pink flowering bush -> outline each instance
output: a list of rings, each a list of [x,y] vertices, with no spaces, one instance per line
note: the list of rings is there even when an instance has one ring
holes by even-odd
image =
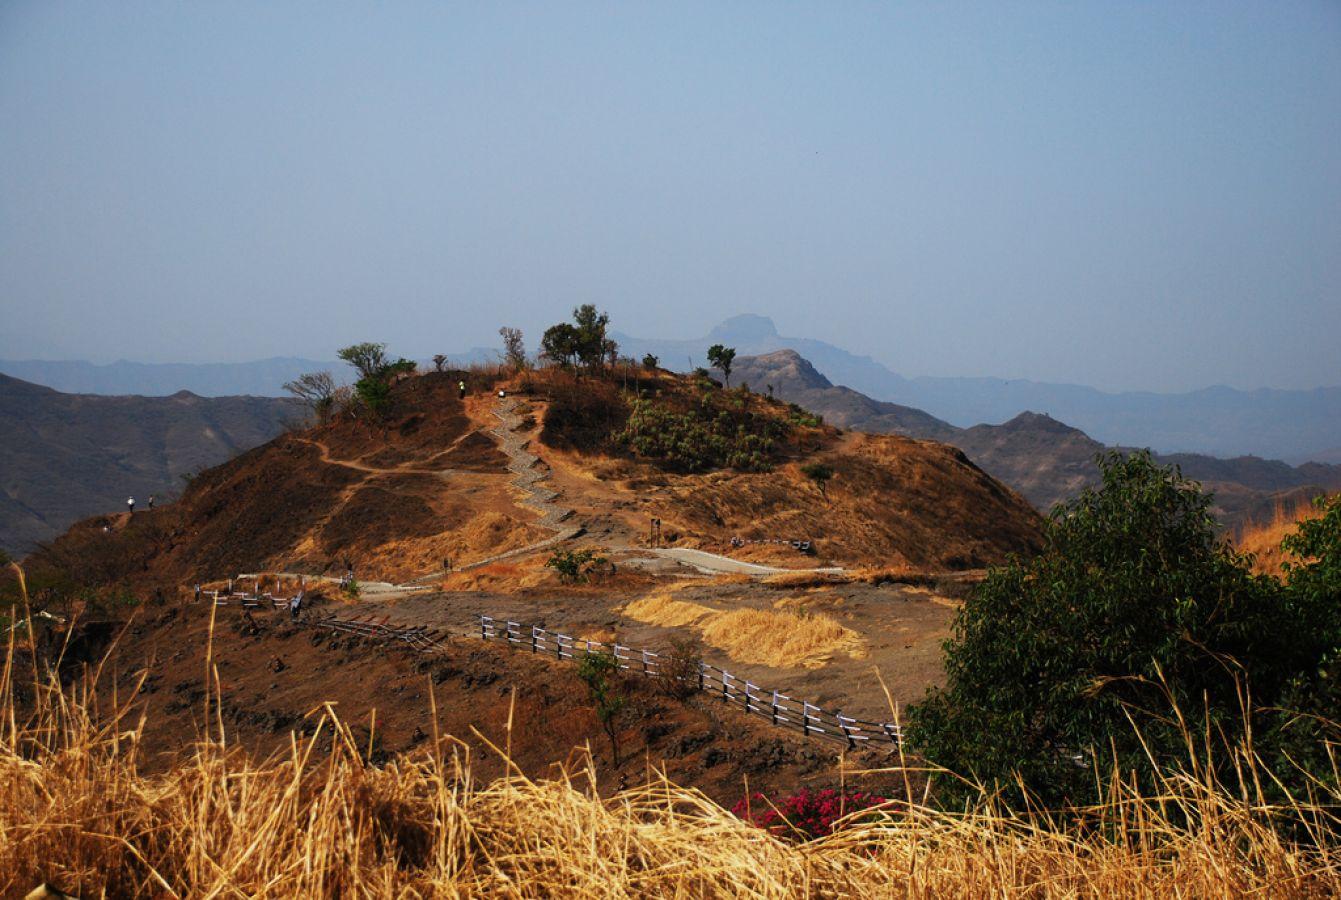
[[[832,789],[813,791],[803,787],[794,794],[780,801],[771,802],[761,793],[755,793],[744,798],[732,808],[732,812],[739,817],[778,836],[792,835],[808,839],[821,837],[832,833],[835,821],[852,813],[886,803],[886,798],[865,792],[850,790],[845,793]]]

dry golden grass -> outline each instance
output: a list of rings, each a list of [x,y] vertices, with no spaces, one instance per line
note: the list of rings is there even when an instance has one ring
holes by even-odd
[[[785,668],[790,667],[819,668],[837,653],[845,653],[854,658],[864,658],[868,652],[860,635],[825,614],[751,609],[738,609],[716,615],[704,622],[702,628],[704,640],[711,645],[722,649],[739,662]]]
[[[782,573],[769,575],[761,579],[762,583],[774,588],[793,589],[824,586],[845,583],[849,580],[846,574],[839,574],[804,572]]]
[[[837,653],[846,653],[854,658],[864,658],[868,651],[860,635],[825,614],[779,610],[742,609],[723,611],[689,601],[677,600],[667,591],[633,601],[622,610],[624,614],[641,622],[666,627],[692,627],[698,629],[706,644],[726,652],[731,659],[746,664],[758,664],[781,668],[819,668]]]
[[[663,627],[684,627],[697,625],[705,618],[716,613],[713,609],[693,602],[677,600],[667,592],[661,592],[633,601],[623,608],[623,614],[642,622]]]
[[[33,717],[0,724],[0,892],[13,897],[44,881],[81,896],[414,897],[438,896],[587,897],[988,896],[1006,897],[1229,896],[1323,897],[1341,891],[1334,820],[1322,810],[1301,810],[1320,824],[1311,847],[1290,843],[1264,824],[1266,809],[1194,778],[1173,778],[1159,798],[1118,791],[1089,813],[1091,828],[1021,817],[987,803],[964,815],[909,804],[846,824],[829,837],[798,844],[750,826],[697,793],[657,778],[605,800],[596,795],[588,772],[535,781],[520,775],[477,785],[465,745],[435,734],[430,750],[377,767],[365,763],[363,749],[329,708],[318,712],[319,731],[282,754],[259,762],[228,746],[219,727],[163,773],[145,774],[137,763],[140,729],[126,702],[100,713],[91,694],[44,685],[36,693]],[[15,710],[13,692],[5,690],[7,710]]]
[[[1260,574],[1281,575],[1283,564],[1293,559],[1281,550],[1281,541],[1296,530],[1299,522],[1318,517],[1322,512],[1310,502],[1300,501],[1290,505],[1278,504],[1270,521],[1262,523],[1250,522],[1244,525],[1234,543],[1239,550],[1254,555],[1253,569]]]
[[[51,677],[20,686],[14,671],[38,656],[11,632],[0,678],[0,894],[17,897],[44,881],[79,896],[252,897],[747,897],[989,896],[1004,897],[1224,896],[1325,897],[1341,894],[1341,848],[1335,812],[1341,797],[1327,786],[1284,810],[1267,806],[1257,786],[1267,776],[1243,750],[1240,785],[1222,786],[1200,776],[1201,767],[1166,778],[1153,796],[1136,793],[1117,778],[1102,802],[1073,817],[1019,814],[984,798],[966,813],[947,813],[922,804],[891,805],[878,814],[846,819],[830,837],[792,841],[749,825],[695,791],[678,787],[650,771],[647,783],[604,799],[595,793],[590,768],[535,781],[520,773],[482,785],[472,778],[470,749],[437,731],[431,684],[427,749],[377,767],[330,707],[315,711],[316,733],[261,761],[228,746],[219,714],[216,673],[208,654],[201,671],[210,686],[201,710],[208,729],[168,770],[150,773],[140,768],[144,724],[135,699],[96,691],[96,671],[67,688]],[[1304,826],[1295,842],[1270,825],[1281,812]]]

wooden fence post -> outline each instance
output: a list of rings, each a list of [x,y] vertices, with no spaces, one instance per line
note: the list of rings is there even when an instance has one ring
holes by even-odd
[[[645,649],[641,651],[642,661],[642,670],[645,677],[649,676],[649,656],[648,651]]]
[[[533,625],[531,629],[531,644],[533,653],[538,652],[538,632],[539,630],[537,626]]]
[[[847,743],[849,749],[855,749],[856,745],[845,719],[840,710],[835,713],[839,727]]]
[[[898,733],[895,726],[889,723],[883,723],[882,727],[890,742],[896,746],[901,745],[901,738]]]
[[[772,694],[771,709],[771,720],[773,725],[778,725],[778,694],[777,690],[773,690]]]
[[[730,677],[729,673],[723,669],[722,672],[722,698],[723,702],[727,702],[729,699],[729,695],[728,680]]]

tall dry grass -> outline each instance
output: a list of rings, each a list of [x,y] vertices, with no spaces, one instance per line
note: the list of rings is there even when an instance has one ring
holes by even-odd
[[[1007,811],[988,798],[961,815],[908,803],[848,821],[829,837],[798,843],[747,824],[697,793],[652,775],[647,784],[602,800],[589,770],[538,780],[520,774],[477,784],[466,745],[433,731],[430,749],[377,768],[330,707],[315,712],[319,730],[279,755],[257,761],[228,744],[211,692],[202,711],[212,726],[164,772],[141,769],[144,727],[136,699],[96,691],[97,671],[68,687],[41,676],[30,686],[15,677],[32,652],[10,638],[0,689],[0,894],[14,897],[45,881],[79,896],[403,897],[500,895],[518,897],[1051,896],[1332,896],[1340,892],[1335,791],[1325,790],[1284,810],[1299,824],[1297,840],[1284,838],[1253,780],[1262,774],[1245,754],[1244,778],[1233,788],[1208,781],[1197,767],[1166,779],[1155,794],[1139,794],[1119,779],[1101,802],[1075,819]],[[201,673],[218,690],[210,658]]]
[[[1259,574],[1282,575],[1285,562],[1295,561],[1281,549],[1281,541],[1296,530],[1300,522],[1319,517],[1323,512],[1309,500],[1298,500],[1292,503],[1277,503],[1270,519],[1261,523],[1249,521],[1243,525],[1234,541],[1235,546],[1242,552],[1254,554],[1253,570]]]

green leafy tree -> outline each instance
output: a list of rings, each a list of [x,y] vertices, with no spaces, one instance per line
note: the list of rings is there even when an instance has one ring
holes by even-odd
[[[729,388],[730,382],[730,375],[736,354],[735,348],[727,347],[721,344],[715,344],[708,349],[707,356],[709,363],[723,373],[725,385]]]
[[[579,352],[580,338],[577,329],[570,323],[559,323],[545,330],[541,340],[542,355],[551,362],[564,367],[570,367],[578,357]]]
[[[642,358],[642,365],[645,369],[652,370],[656,370],[659,366],[659,357],[653,354],[649,353]]]
[[[613,352],[617,352],[614,342],[608,340],[606,332],[609,321],[608,313],[598,312],[593,304],[584,304],[574,309],[573,317],[577,343],[576,354],[579,361],[587,368],[599,367]]]
[[[821,463],[811,463],[802,466],[800,471],[815,483],[820,491],[821,495],[827,499],[827,494],[826,490],[828,481],[834,477],[835,472],[831,466]]]
[[[346,347],[338,351],[337,356],[352,366],[362,379],[379,377],[389,362],[386,353],[386,343],[364,342]]]
[[[340,349],[337,356],[352,366],[360,376],[354,387],[354,395],[375,417],[383,412],[389,400],[391,385],[397,377],[414,371],[416,364],[403,358],[391,361],[385,353],[385,344],[366,342]]]
[[[1275,579],[1252,575],[1241,558],[1219,538],[1206,495],[1172,469],[1156,466],[1148,452],[1101,457],[1102,484],[1053,511],[1041,555],[993,570],[956,616],[952,637],[946,644],[946,683],[910,711],[910,740],[932,761],[1012,794],[1018,785],[1047,802],[1091,800],[1096,771],[1150,774],[1151,768],[1188,763],[1187,732],[1173,710],[1228,740],[1244,732],[1243,688],[1248,684],[1259,708],[1270,705],[1294,679],[1319,661],[1308,633],[1318,619],[1294,614]]]
[[[613,654],[601,651],[593,651],[585,654],[579,664],[577,674],[587,687],[594,706],[596,715],[611,745],[613,765],[618,768],[620,761],[619,734],[619,717],[627,704],[627,698],[619,691],[619,663]]]

